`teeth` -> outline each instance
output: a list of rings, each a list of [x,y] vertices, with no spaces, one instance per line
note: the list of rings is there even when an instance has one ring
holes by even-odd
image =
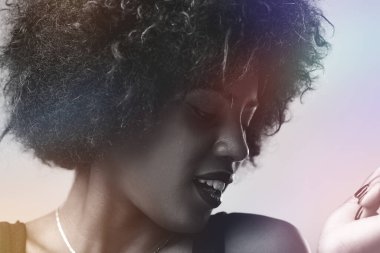
[[[225,189],[226,185],[225,183],[219,180],[211,180],[199,179],[197,180],[201,183],[206,184],[209,186],[214,188],[214,189],[222,192]]]

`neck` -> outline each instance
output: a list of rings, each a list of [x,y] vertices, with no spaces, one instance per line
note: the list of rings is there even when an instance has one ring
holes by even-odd
[[[78,252],[153,252],[169,237],[170,233],[157,225],[140,211],[124,196],[115,188],[106,175],[106,168],[92,168],[92,169],[81,171],[76,174],[74,184],[66,202],[60,207],[60,219],[65,233],[72,247]]]

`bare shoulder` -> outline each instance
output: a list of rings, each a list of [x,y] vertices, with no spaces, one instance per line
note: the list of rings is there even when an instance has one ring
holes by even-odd
[[[53,214],[54,213],[50,213],[45,216],[39,218],[26,223],[26,231],[27,235],[26,242],[26,253],[32,252],[34,253],[60,252],[55,249],[57,239],[56,232],[56,227],[51,225],[56,223],[55,222]]]
[[[226,220],[225,243],[226,253],[252,253],[256,252],[277,253],[306,253],[310,252],[306,243],[298,231],[296,227],[289,223],[282,220],[272,218],[265,216],[242,213],[232,213],[227,215]]]

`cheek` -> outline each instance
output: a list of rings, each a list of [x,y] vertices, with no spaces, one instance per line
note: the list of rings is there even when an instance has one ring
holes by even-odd
[[[156,151],[150,156],[149,161],[154,161],[146,167],[155,167],[160,173],[156,176],[161,180],[160,184],[155,184],[156,191],[162,194],[159,198],[155,199],[156,206],[153,215],[160,225],[174,231],[181,232],[197,232],[204,226],[208,219],[211,211],[199,198],[198,193],[193,183],[193,177],[199,169],[200,165],[209,154],[210,146],[212,142],[212,136],[204,132],[201,133],[187,122],[183,114],[177,120],[173,121],[165,127],[165,131],[161,131],[161,139],[157,143]]]
[[[168,121],[162,123],[153,136],[155,138],[149,144],[147,148],[136,156],[129,159],[129,168],[125,169],[121,179],[123,186],[125,195],[133,202],[135,206],[147,216],[161,226],[170,230],[181,232],[195,232],[200,230],[208,220],[211,210],[205,207],[203,203],[199,201],[197,193],[192,180],[200,164],[207,153],[209,139],[211,139],[206,133],[201,134],[187,122],[183,114],[180,114]],[[124,163],[128,164],[128,158]]]
[[[153,160],[158,163],[169,164],[173,167],[182,167],[197,160],[201,159],[202,156],[210,152],[216,132],[215,129],[207,128],[200,127],[198,122],[194,118],[194,116],[189,114],[184,107],[180,107],[175,113],[170,114],[170,116],[163,121],[155,134],[154,141],[151,142],[149,154],[150,160]]]
[[[121,181],[123,189],[123,195],[142,213],[160,226],[171,231],[183,233],[191,233],[198,232],[206,223],[211,212],[198,198],[196,190],[194,187],[192,180],[196,167],[189,162],[189,158],[180,157],[180,151],[175,159],[164,160],[148,157],[147,162],[142,163],[140,167],[125,172]]]

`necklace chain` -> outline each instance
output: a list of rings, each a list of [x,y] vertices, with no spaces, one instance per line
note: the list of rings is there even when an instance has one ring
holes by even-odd
[[[59,210],[59,208],[57,208],[55,213],[57,226],[61,236],[64,242],[68,249],[69,249],[70,253],[76,253],[69,242],[63,229],[60,221]]]
[[[55,212],[56,222],[58,229],[62,238],[70,253],[76,253],[76,252],[73,248],[69,242],[65,233],[63,229],[61,224],[59,212],[59,208],[57,208]],[[163,243],[157,247],[153,253],[159,253],[161,249],[163,249],[168,243],[172,237],[168,237]]]

